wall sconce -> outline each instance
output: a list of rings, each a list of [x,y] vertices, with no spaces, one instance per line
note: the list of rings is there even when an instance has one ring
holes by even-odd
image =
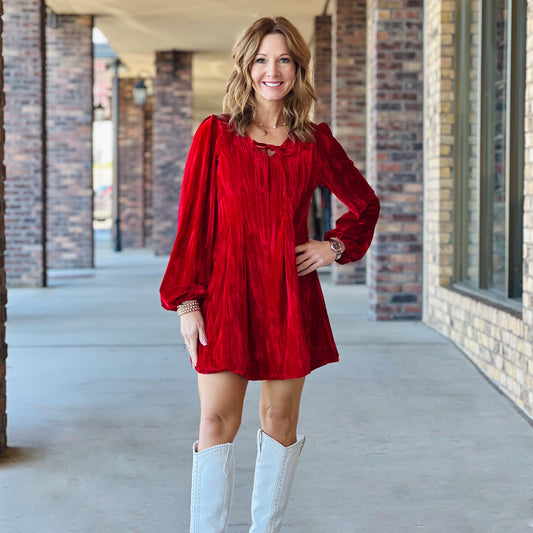
[[[144,82],[144,78],[139,78],[137,82],[133,85],[132,93],[133,99],[135,104],[141,107],[143,107],[146,103],[148,95],[148,90]]]
[[[106,109],[102,106],[100,102],[95,106],[93,108],[93,120],[96,122],[101,122],[106,120]]]
[[[47,24],[49,28],[54,29],[58,29],[59,24],[58,17],[57,13],[55,12],[51,9],[47,7],[46,10],[47,20]]]
[[[138,74],[138,79],[135,83],[132,90],[132,94],[134,102],[137,106],[143,107],[146,103],[149,93],[148,87],[146,85],[145,80],[151,80],[151,74],[147,71],[143,71],[147,74],[143,78],[143,72]]]

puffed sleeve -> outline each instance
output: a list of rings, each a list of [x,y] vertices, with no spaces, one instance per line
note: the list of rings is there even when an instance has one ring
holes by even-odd
[[[180,303],[190,300],[203,300],[206,295],[206,289],[211,274],[216,218],[216,173],[217,159],[215,155],[215,149],[218,127],[218,120],[214,115],[203,121],[195,133],[185,167],[180,197],[177,234],[166,271],[160,289],[161,302],[164,309],[175,310]]]
[[[345,244],[346,250],[337,263],[343,264],[356,261],[362,258],[370,246],[379,214],[380,206],[379,201],[373,190],[348,156],[340,144],[334,137],[330,129],[324,122],[316,127],[315,136],[317,145],[316,150],[315,170],[318,184],[324,186],[334,193],[349,210],[336,220],[336,226],[326,233],[324,239],[338,238]]]

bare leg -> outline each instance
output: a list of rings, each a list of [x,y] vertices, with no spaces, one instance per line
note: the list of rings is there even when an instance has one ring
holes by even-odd
[[[297,438],[296,432],[299,414],[299,409],[301,396],[305,380],[305,378],[298,379],[267,381],[262,381],[262,387],[260,405],[260,418],[263,431],[272,438],[284,446],[290,446],[296,442]]]
[[[289,380],[263,381],[260,405],[260,414],[262,429],[258,434],[258,446],[252,498],[252,525],[249,533],[279,533],[287,506],[299,457],[305,441],[303,436],[297,437],[296,433],[301,395],[304,383],[304,378]]]
[[[241,423],[243,404],[248,382],[246,379],[230,372],[222,372],[210,374],[198,374],[198,382],[201,410],[198,451],[222,444],[233,442]]]

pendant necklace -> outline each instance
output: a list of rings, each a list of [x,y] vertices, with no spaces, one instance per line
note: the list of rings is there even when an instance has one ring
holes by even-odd
[[[283,127],[287,125],[285,122],[279,125],[277,124],[271,127],[264,126],[264,124],[260,122],[258,122],[254,123],[259,127],[261,128],[272,129],[276,129],[279,127]]]
[[[284,121],[282,124],[275,124],[274,126],[270,127],[264,126],[264,123],[260,122],[255,122],[254,120],[255,125],[259,128],[264,132],[264,136],[268,134],[268,129],[276,129],[280,127],[284,127],[287,125]]]

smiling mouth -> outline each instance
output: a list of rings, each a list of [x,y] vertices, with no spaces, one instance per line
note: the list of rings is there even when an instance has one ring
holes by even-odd
[[[273,88],[281,86],[283,82],[263,82],[267,87],[271,87]]]

